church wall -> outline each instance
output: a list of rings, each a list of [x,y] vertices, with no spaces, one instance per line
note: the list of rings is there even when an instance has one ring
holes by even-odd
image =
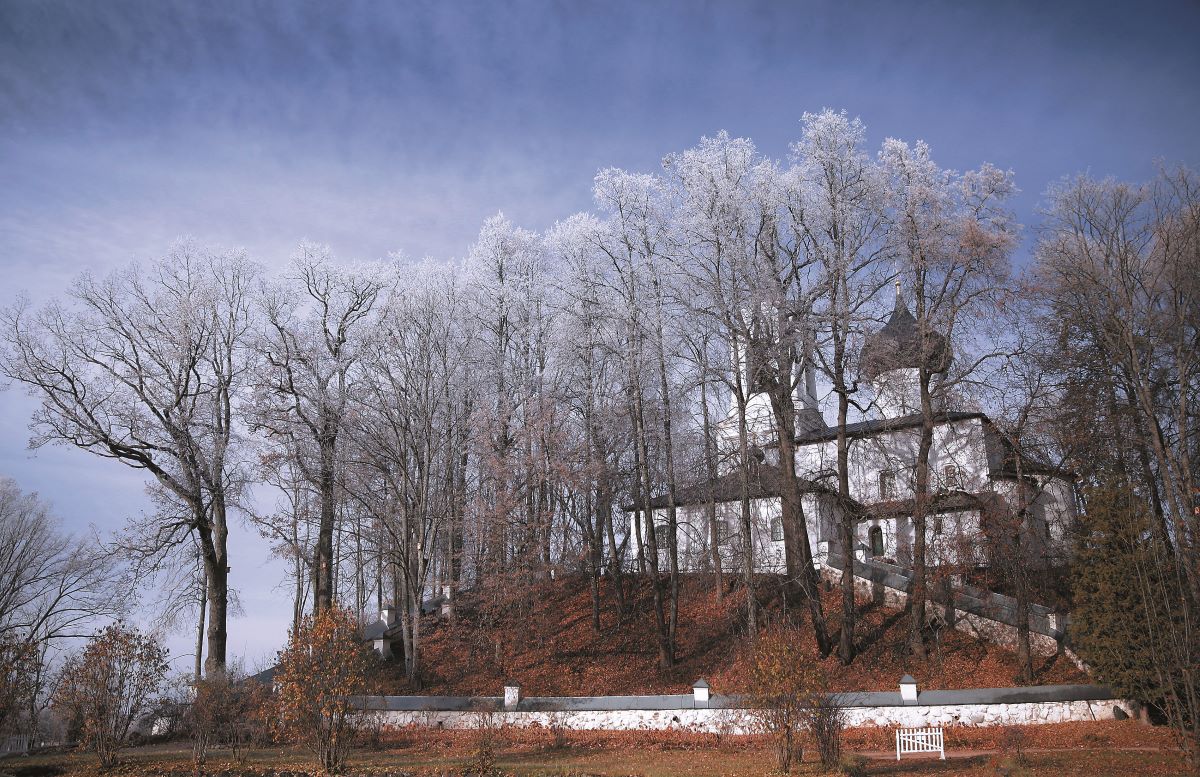
[[[690,505],[677,509],[679,566],[683,571],[708,571],[712,569],[707,511],[706,505]],[[784,572],[783,542],[771,540],[771,524],[779,518],[781,509],[779,497],[750,500],[750,506],[755,565],[756,571],[778,573]],[[716,518],[722,528],[718,532],[728,539],[719,546],[723,571],[734,572],[742,569],[741,516],[741,502],[721,502],[715,506]],[[656,525],[666,525],[669,511],[661,509],[654,512]],[[668,569],[669,558],[667,548],[659,548],[660,569]]]
[[[1072,484],[1058,478],[1050,478],[1036,486],[1025,484],[1025,499],[1030,500],[1028,522],[1029,532],[1027,536],[1032,545],[1031,553],[1045,564],[1053,565],[1065,562],[1070,549],[1069,534],[1072,524],[1077,516]],[[1019,485],[1013,478],[995,481],[994,490],[1015,506],[1020,500]]]
[[[977,417],[936,425],[931,453],[931,485],[934,489],[959,490],[971,493],[992,490],[1015,501],[1014,481],[990,479],[982,422]],[[849,472],[852,497],[868,505],[882,501],[880,490],[880,470],[895,471],[892,500],[907,500],[913,497],[912,472],[919,444],[920,428],[906,428],[863,438],[851,438]],[[932,564],[986,564],[982,543],[977,542],[983,531],[978,510],[928,516],[925,536]],[[1074,513],[1071,485],[1055,479],[1037,499],[1031,511],[1041,538],[1049,525],[1049,542],[1062,546]],[[680,568],[686,571],[704,571],[711,568],[705,506],[693,505],[678,509]],[[783,542],[770,539],[772,523],[779,518],[779,498],[751,500],[756,570],[771,573],[784,570]],[[883,532],[885,556],[905,565],[910,564],[914,535],[911,518],[902,515],[868,519],[855,528],[855,550],[868,551],[871,527],[878,526]],[[838,546],[837,518],[827,498],[808,493],[803,499],[810,544],[819,562],[823,553]],[[827,440],[798,447],[796,471],[802,477],[836,487],[836,441]],[[728,571],[741,570],[740,501],[717,504],[717,519],[728,523],[731,539],[721,549],[722,567]],[[656,511],[656,522],[666,523],[666,509]],[[666,569],[667,555],[663,549],[660,568]],[[947,466],[954,466],[953,480],[948,480]],[[778,456],[772,448],[768,456]]]
[[[1039,501],[1044,504],[1044,519],[1048,523],[1050,543],[1059,550],[1058,555],[1065,556],[1074,522],[1078,518],[1073,484],[1060,478],[1050,478],[1044,485]]]
[[[851,496],[865,504],[881,501],[879,472],[883,470],[895,471],[895,499],[911,498],[913,493],[912,475],[919,447],[919,426],[882,433],[864,438],[851,438],[849,452],[849,476]],[[941,487],[945,478],[945,466],[952,465],[957,467],[960,488],[967,491],[984,491],[989,481],[986,451],[984,446],[982,425],[977,418],[936,425],[930,459],[934,488]],[[835,439],[801,446],[797,452],[796,468],[798,475],[835,486],[837,466],[837,444]]]
[[[690,505],[677,508],[679,566],[681,570],[691,572],[710,571],[712,567],[707,512],[705,505]],[[783,573],[785,568],[784,541],[772,539],[772,526],[781,518],[781,503],[778,497],[751,500],[751,520],[756,572]],[[823,544],[831,539],[834,529],[833,514],[827,501],[809,493],[802,498],[810,545],[818,563],[824,561]],[[741,519],[741,503],[736,501],[716,504],[716,518],[728,527],[730,541],[722,544],[720,551],[723,571],[736,572],[742,570]],[[669,511],[661,509],[654,512],[656,525],[666,525]],[[669,562],[668,550],[660,548],[660,569],[666,569]]]
[[[986,562],[978,539],[981,531],[979,513],[975,510],[931,515],[927,518],[926,529],[927,556],[931,565],[948,564],[982,565]],[[906,566],[911,564],[915,531],[910,517],[892,517],[870,518],[860,521],[855,530],[856,550],[860,550],[870,555],[870,534],[872,528],[878,527],[882,530],[884,545],[883,559]]]

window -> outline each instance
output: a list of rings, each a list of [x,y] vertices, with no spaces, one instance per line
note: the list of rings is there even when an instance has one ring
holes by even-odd
[[[943,518],[939,514],[932,517],[932,529],[934,535],[941,535],[943,532]]]
[[[891,499],[895,497],[895,482],[896,472],[888,470],[881,470],[879,473],[879,494],[881,499]]]
[[[670,531],[668,525],[659,524],[654,527],[654,537],[658,550],[668,549],[670,541]]]
[[[959,468],[953,464],[948,464],[943,469],[943,483],[946,490],[962,490],[962,486]]]
[[[724,520],[719,520],[716,522],[717,536],[718,544],[723,545],[728,543],[730,538],[730,525],[728,521]]]
[[[770,534],[772,542],[779,542],[784,540],[784,531],[781,517],[777,516],[772,519],[770,527]]]
[[[871,556],[876,557],[883,556],[885,552],[883,534],[881,527],[875,526],[869,530],[868,536]]]

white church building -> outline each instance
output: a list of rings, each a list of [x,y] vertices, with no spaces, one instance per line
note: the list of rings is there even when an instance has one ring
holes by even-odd
[[[990,511],[1018,505],[1023,494],[1027,503],[1025,536],[1033,539],[1034,566],[1055,566],[1065,560],[1067,531],[1078,511],[1072,476],[1021,453],[983,412],[937,408],[930,459],[931,500],[926,522],[927,563],[982,568],[990,565],[984,528]],[[914,540],[913,481],[921,424],[917,378],[921,358],[929,358],[936,373],[944,373],[950,366],[950,346],[941,334],[931,333],[922,349],[916,321],[899,295],[887,324],[867,338],[860,358],[860,377],[873,388],[875,418],[847,424],[850,496],[862,507],[854,528],[853,556],[864,561],[873,559],[905,567],[911,566]],[[720,429],[725,465],[715,482],[696,482],[676,489],[678,551],[681,569],[697,572],[712,567],[709,526],[710,504],[715,510],[722,568],[738,571],[742,566],[741,524],[742,474],[732,453],[737,450],[737,419],[732,410]],[[810,363],[797,391],[797,470],[803,493],[802,504],[815,563],[823,566],[831,554],[842,556],[838,535],[837,470],[837,430],[823,418],[816,395],[815,371]],[[755,566],[758,572],[784,571],[779,462],[773,416],[767,396],[758,392],[748,399],[747,422],[759,461],[750,467],[750,499]],[[666,546],[668,497],[659,495],[650,502],[660,549]],[[752,358],[735,355],[733,361],[754,386]]]

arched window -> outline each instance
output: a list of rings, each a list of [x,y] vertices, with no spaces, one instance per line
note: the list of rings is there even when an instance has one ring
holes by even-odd
[[[882,528],[878,526],[870,527],[868,535],[870,550],[870,555],[874,557],[883,556],[885,552]]]

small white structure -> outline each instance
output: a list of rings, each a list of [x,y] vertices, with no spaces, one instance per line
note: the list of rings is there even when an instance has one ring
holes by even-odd
[[[710,699],[710,686],[702,677],[692,686],[693,694],[693,699],[697,706],[701,704],[707,705]]]
[[[520,686],[504,686],[504,706],[505,710],[515,710],[519,704],[521,699]]]
[[[369,643],[380,656],[385,659],[391,659],[394,654],[392,648],[393,638],[397,629],[397,610],[390,602],[381,606],[379,619],[373,623],[368,624],[364,629],[364,640]]]
[[[939,753],[941,759],[945,761],[944,742],[944,737],[942,728],[908,729],[896,729],[896,757],[899,762],[903,753]]]
[[[901,699],[904,704],[909,704],[916,705],[918,694],[916,680],[906,673],[900,680],[900,689]]]

